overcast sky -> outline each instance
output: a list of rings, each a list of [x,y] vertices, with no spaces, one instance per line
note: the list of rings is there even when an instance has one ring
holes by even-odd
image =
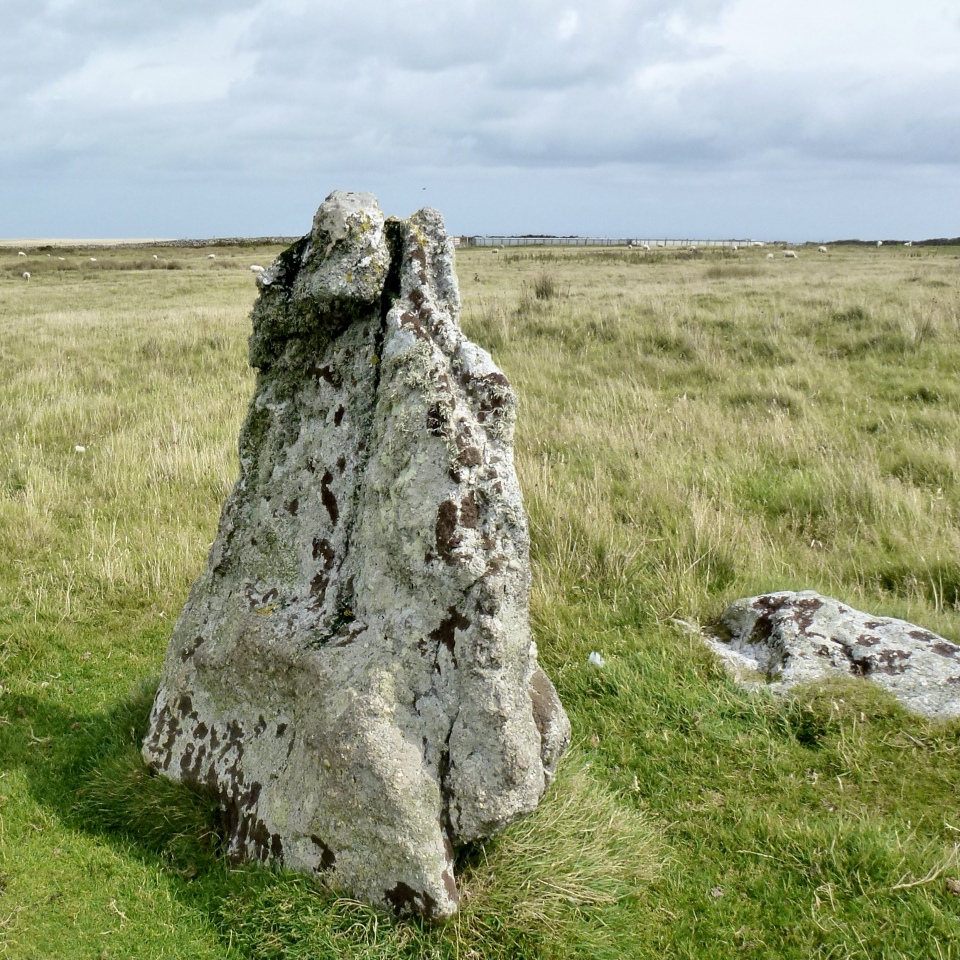
[[[952,0],[240,0],[0,0],[0,237],[180,237],[296,235],[306,232],[318,203],[333,189],[373,190],[387,214],[407,215],[425,204],[441,210],[452,233],[539,233],[681,238],[886,239],[960,235],[960,1]]]

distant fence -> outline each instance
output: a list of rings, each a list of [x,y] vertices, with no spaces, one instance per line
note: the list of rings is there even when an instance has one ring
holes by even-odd
[[[586,246],[639,246],[646,244],[651,248],[704,247],[720,248],[736,246],[748,246],[756,241],[740,239],[710,240],[663,238],[644,238],[636,237],[624,238],[590,237],[476,236],[460,237],[460,246],[469,247],[563,246],[567,247]]]

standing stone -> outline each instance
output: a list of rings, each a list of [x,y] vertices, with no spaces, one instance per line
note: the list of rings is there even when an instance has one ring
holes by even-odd
[[[569,740],[570,726],[550,680],[538,666],[528,621],[529,541],[511,452],[517,403],[507,380],[485,351],[468,341],[459,329],[459,296],[451,243],[438,212],[426,208],[407,220],[385,220],[372,195],[334,192],[319,209],[310,232],[259,276],[250,347],[251,364],[259,369],[256,390],[239,438],[240,478],[225,505],[205,571],[194,586],[171,639],[142,755],[148,764],[172,779],[215,792],[222,806],[230,854],[323,875],[333,886],[395,912],[444,919],[457,910],[453,848],[490,835],[536,807]]]

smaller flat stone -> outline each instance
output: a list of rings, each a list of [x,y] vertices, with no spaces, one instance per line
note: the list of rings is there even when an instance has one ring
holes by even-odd
[[[942,720],[960,715],[960,646],[907,621],[860,612],[836,600],[811,591],[793,592],[785,591],[736,600],[720,616],[721,634],[707,633],[704,639],[739,680],[764,681],[775,689],[785,690],[804,683],[842,676],[866,678],[892,693],[909,711]]]

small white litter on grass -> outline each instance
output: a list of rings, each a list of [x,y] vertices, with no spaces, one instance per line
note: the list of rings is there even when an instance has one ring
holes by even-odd
[[[82,445],[76,445],[75,448],[75,452],[80,453],[85,453],[86,449],[86,447]]]
[[[602,667],[605,666],[605,660],[598,652],[594,651],[590,653],[588,660],[589,663],[598,667]]]

